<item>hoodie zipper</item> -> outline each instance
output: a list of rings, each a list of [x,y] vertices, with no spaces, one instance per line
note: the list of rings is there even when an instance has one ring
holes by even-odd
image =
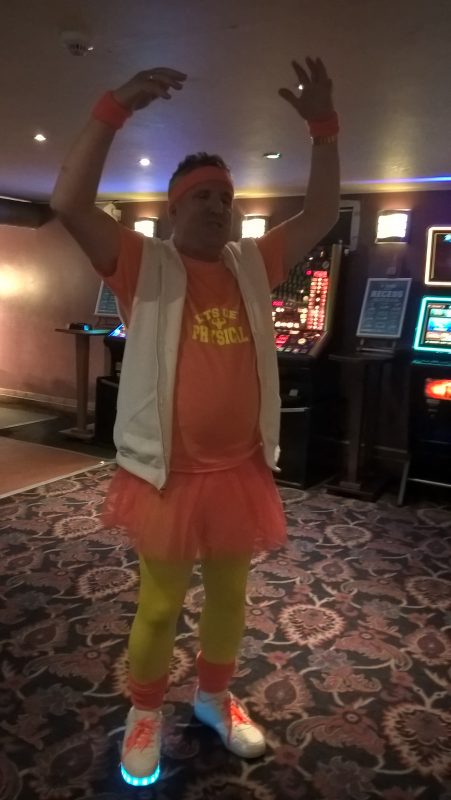
[[[167,486],[169,475],[169,467],[170,467],[165,448],[164,437],[164,430],[160,411],[163,401],[160,395],[159,388],[160,365],[159,358],[159,334],[161,330],[161,323],[162,305],[161,300],[162,290],[160,293],[160,298],[158,316],[156,351],[157,369],[157,410],[161,434],[161,440],[166,479],[162,487],[158,490],[160,494],[163,494]],[[184,271],[184,267],[174,245],[172,247],[174,252],[179,259]],[[161,275],[161,291],[163,288],[163,278]],[[172,236],[170,242],[174,241]],[[186,284],[185,286],[185,297],[186,295]]]

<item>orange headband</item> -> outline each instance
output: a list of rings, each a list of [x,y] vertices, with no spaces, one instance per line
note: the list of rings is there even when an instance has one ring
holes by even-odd
[[[234,188],[230,174],[226,169],[214,166],[197,167],[187,174],[182,176],[175,181],[173,186],[169,189],[169,205],[170,207],[187,191],[198,184],[208,181],[223,181],[234,194]]]

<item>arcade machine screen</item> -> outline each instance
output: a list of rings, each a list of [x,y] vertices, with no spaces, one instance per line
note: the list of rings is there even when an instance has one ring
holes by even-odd
[[[337,269],[333,269],[335,260],[333,250],[336,246],[313,251],[305,260],[294,267],[287,281],[277,287],[272,294],[272,315],[274,327],[276,348],[279,354],[285,357],[316,357],[324,347],[331,316],[331,299],[335,292]]]
[[[127,330],[124,324],[122,323],[117,326],[104,337],[104,342],[110,353],[111,361],[111,365],[110,376],[118,380],[120,376],[121,369],[127,335]]]
[[[126,330],[125,325],[121,323],[114,329],[108,333],[108,337],[119,338],[121,338],[126,339],[127,333],[126,335]]]
[[[427,483],[450,486],[451,442],[451,296],[424,296],[421,303],[414,343],[414,349],[416,356],[412,362],[413,368],[410,393],[412,405],[410,419],[411,441],[411,462],[409,466],[409,480],[417,480]]]
[[[413,361],[416,366],[423,365],[422,394],[428,401],[451,401],[451,296],[445,298],[431,297],[426,297],[422,299],[414,344],[414,349],[421,354],[421,360]],[[425,353],[431,353],[436,360],[425,361]],[[436,354],[441,354],[438,360]],[[451,434],[450,429],[447,436]]]
[[[451,297],[424,297],[421,304],[414,344],[414,349],[423,352],[439,353],[446,356],[451,357]]]
[[[409,423],[410,433],[410,457],[404,470],[402,488],[408,480],[428,484],[451,487],[450,474],[451,454],[451,227],[435,226],[428,229],[425,277],[425,283],[432,287],[445,286],[442,296],[438,294],[422,297],[413,345],[415,356],[412,362],[410,393],[411,406]],[[405,497],[401,488],[401,500]]]

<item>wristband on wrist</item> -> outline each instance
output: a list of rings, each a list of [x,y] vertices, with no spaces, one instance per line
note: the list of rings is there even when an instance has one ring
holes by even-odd
[[[338,116],[335,111],[329,118],[322,120],[311,120],[307,122],[312,140],[319,138],[328,138],[335,137],[335,141],[339,130],[339,125]]]
[[[321,136],[311,137],[313,145],[322,145],[335,144],[338,140],[338,135],[333,135],[331,136]]]
[[[110,126],[115,130],[119,130],[127,119],[131,116],[132,112],[120,104],[115,98],[112,91],[107,91],[96,103],[92,111],[92,117]]]

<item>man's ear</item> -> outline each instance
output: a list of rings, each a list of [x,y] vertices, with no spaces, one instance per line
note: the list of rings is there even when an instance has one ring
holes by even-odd
[[[168,205],[167,210],[167,215],[172,225],[175,223],[176,211],[176,209],[174,205],[170,206],[171,205]]]

